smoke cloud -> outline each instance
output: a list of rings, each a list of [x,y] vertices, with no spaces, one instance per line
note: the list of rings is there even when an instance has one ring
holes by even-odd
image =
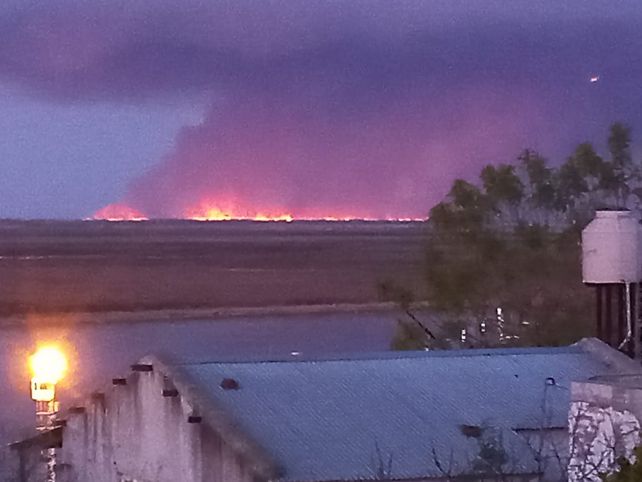
[[[573,143],[605,134],[606,125],[617,119],[635,123],[634,103],[642,99],[633,79],[642,78],[641,39],[637,32],[642,10],[637,2],[623,2],[616,12],[609,2],[563,2],[485,2],[481,5],[455,1],[255,2],[131,1],[102,3],[72,2],[9,8],[0,17],[0,78],[53,102],[158,102],[168,98],[205,104],[207,112],[201,124],[182,129],[172,151],[149,172],[131,182],[122,201],[149,216],[178,217],[207,205],[249,216],[262,212],[290,213],[296,217],[424,217],[456,176],[474,177],[482,163],[512,160],[523,147],[534,147],[553,155],[562,155]],[[596,73],[604,80],[594,86],[587,80]]]

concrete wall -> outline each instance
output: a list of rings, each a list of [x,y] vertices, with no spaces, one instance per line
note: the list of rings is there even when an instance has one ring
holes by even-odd
[[[199,413],[180,395],[173,397],[162,397],[162,390],[169,387],[166,377],[156,370],[150,372],[135,372],[127,380],[127,385],[114,385],[103,393],[95,395],[85,402],[83,411],[66,414],[67,425],[64,431],[63,448],[59,451],[60,480],[64,482],[121,482],[125,481],[150,482],[255,482],[261,480],[253,475],[241,458],[212,430],[204,423],[188,423],[188,417]]]
[[[572,384],[571,393],[571,405],[569,413],[570,447],[569,467],[568,471],[569,481],[600,481],[600,473],[612,472],[620,456],[630,457],[635,447],[640,444],[640,432],[642,417],[642,385],[638,386],[638,381],[632,378],[622,377],[609,380]]]
[[[8,447],[0,447],[0,481],[5,482],[40,482],[46,479],[46,469],[39,450],[27,450],[19,452],[12,450]]]

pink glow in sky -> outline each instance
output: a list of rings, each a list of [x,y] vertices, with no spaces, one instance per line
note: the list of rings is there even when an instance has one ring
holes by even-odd
[[[297,217],[423,218],[458,176],[474,180],[484,163],[513,161],[523,148],[534,148],[559,163],[578,142],[593,141],[602,152],[608,125],[616,120],[632,125],[635,138],[642,136],[641,43],[642,4],[637,0],[615,2],[497,0],[475,3],[453,0],[416,1],[290,2],[167,0],[102,2],[65,0],[44,3],[11,1],[0,8],[0,123],[7,141],[0,145],[0,163],[7,186],[0,190],[0,216],[85,217],[110,203],[124,204],[151,217],[182,217],[206,203],[240,213],[283,213]]]

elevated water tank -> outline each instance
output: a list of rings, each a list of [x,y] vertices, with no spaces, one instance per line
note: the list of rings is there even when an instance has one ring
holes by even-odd
[[[582,231],[582,257],[583,279],[584,283],[593,284],[604,284],[633,283],[642,280],[642,234],[640,224],[630,211],[597,211],[594,220]]]

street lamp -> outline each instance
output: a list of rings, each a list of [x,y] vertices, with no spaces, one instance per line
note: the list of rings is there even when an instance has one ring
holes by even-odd
[[[58,348],[51,346],[46,346],[38,349],[30,358],[29,363],[32,374],[31,383],[31,396],[36,405],[36,428],[38,432],[44,432],[53,428],[55,419],[59,404],[56,400],[56,385],[63,377],[67,370],[67,360],[65,356]],[[46,459],[47,467],[47,482],[55,482],[56,476],[55,472],[56,456],[54,448],[48,448],[44,454]]]

